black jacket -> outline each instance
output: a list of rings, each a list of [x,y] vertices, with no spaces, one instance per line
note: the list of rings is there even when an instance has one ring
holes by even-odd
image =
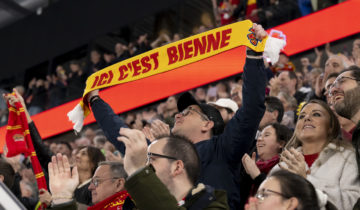
[[[199,182],[212,186],[216,189],[224,189],[228,192],[229,206],[233,209],[239,209],[240,199],[240,195],[238,185],[236,178],[239,164],[243,155],[248,151],[255,137],[258,126],[265,110],[264,99],[265,101],[265,90],[266,78],[263,61],[262,59],[247,59],[245,64],[243,77],[244,81],[243,88],[243,105],[236,113],[234,117],[230,120],[222,134],[218,136],[213,136],[210,140],[205,140],[195,144],[201,160],[201,173]],[[100,99],[93,102],[91,108],[98,123],[103,130],[106,136],[122,154],[125,154],[125,146],[120,142],[116,140],[119,135],[119,129],[126,126],[119,116],[116,115],[108,104]]]

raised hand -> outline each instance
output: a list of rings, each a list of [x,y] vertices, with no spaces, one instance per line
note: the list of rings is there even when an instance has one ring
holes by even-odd
[[[150,130],[155,138],[156,139],[163,138],[161,137],[166,137],[170,136],[170,130],[169,125],[160,120],[154,120],[151,124],[151,128]]]
[[[134,172],[143,167],[145,167],[146,163],[147,151],[147,142],[145,136],[142,131],[134,129],[124,128],[120,128],[119,135],[120,133],[120,137],[117,138],[117,140],[122,142],[125,144],[126,150],[124,158],[124,168],[128,175],[129,176],[133,174]]]
[[[261,172],[260,171],[256,164],[255,160],[256,158],[256,154],[254,151],[251,158],[248,154],[244,154],[244,156],[242,158],[242,163],[245,169],[247,174],[253,179],[254,179],[258,176],[259,176]]]
[[[55,156],[52,156],[52,161],[48,164],[49,178],[49,184],[53,199],[53,203],[57,204],[61,203],[66,202],[72,199],[75,190],[79,183],[79,177],[76,165],[71,171],[69,162],[67,157],[59,153]]]

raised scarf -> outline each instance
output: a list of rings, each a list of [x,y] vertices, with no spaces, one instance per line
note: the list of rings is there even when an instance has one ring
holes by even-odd
[[[24,109],[20,102],[16,102],[14,107],[7,103],[9,112],[8,123],[6,130],[6,145],[8,150],[7,157],[12,157],[17,155],[23,153],[26,157],[30,155],[31,164],[37,181],[38,189],[43,189],[48,190],[45,178],[40,164],[33,146],[31,138],[27,120]],[[45,209],[47,205],[41,204],[37,209]]]
[[[82,128],[85,117],[91,112],[85,96],[91,91],[141,79],[166,72],[204,59],[240,46],[246,46],[257,52],[263,52],[264,56],[268,57],[273,64],[278,60],[280,51],[287,43],[283,40],[271,37],[267,37],[262,40],[256,39],[254,31],[252,27],[253,23],[249,20],[234,23],[183,39],[149,51],[112,65],[90,75],[86,82],[86,87],[83,94],[83,98],[77,106],[67,114],[69,118],[74,124],[74,130],[80,132]]]

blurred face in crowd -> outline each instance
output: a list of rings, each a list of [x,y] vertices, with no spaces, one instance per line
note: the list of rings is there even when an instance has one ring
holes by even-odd
[[[297,206],[295,202],[291,202],[290,199],[285,198],[281,191],[281,188],[280,183],[276,178],[270,177],[265,180],[260,186],[256,195],[257,198],[256,207],[257,210],[265,210],[274,209],[281,210],[296,209]]]
[[[302,109],[299,115],[295,130],[296,137],[302,142],[313,141],[322,141],[326,142],[328,135],[330,131],[330,115],[320,104],[314,103],[309,103]]]
[[[80,71],[80,66],[81,65],[72,63],[71,65],[70,63],[70,69],[72,72],[76,72]]]
[[[57,144],[54,142],[50,144],[49,148],[52,153],[55,154],[57,153]]]
[[[124,190],[124,180],[123,178],[115,177],[113,176],[109,165],[100,165],[96,170],[93,177],[88,189],[91,191],[92,197],[92,201],[95,205],[96,204],[120,191]]]
[[[84,149],[79,150],[77,154],[75,156],[75,160],[76,166],[77,166],[79,170],[91,170],[92,167],[93,169],[92,163],[91,165],[90,160],[88,154],[87,148],[82,148]]]
[[[91,140],[85,137],[80,137],[82,138],[79,138],[75,140],[75,145],[76,143],[77,147],[86,146],[90,146],[92,144]]]
[[[354,58],[360,58],[360,39],[355,39],[357,40],[354,40],[353,44],[352,55]]]
[[[296,75],[298,79],[298,86],[300,89],[303,85],[304,81],[304,77],[302,73],[300,72],[296,72]]]
[[[93,129],[89,128],[87,129],[86,129],[83,135],[83,136],[87,138],[91,141],[93,140],[96,135],[95,131]]]
[[[173,42],[178,41],[182,38],[181,37],[180,34],[176,33],[173,35],[173,41],[172,39]]]
[[[104,55],[104,59],[107,63],[111,63],[115,58],[115,55],[111,53],[105,53]]]
[[[196,100],[201,101],[205,101],[206,99],[206,93],[204,89],[202,88],[197,88],[195,92],[195,96]]]
[[[176,114],[175,117],[175,123],[171,133],[173,133],[177,135],[182,135],[186,137],[193,134],[197,134],[202,133],[208,131],[204,128],[205,124],[210,122],[206,116],[207,115],[203,114],[199,106],[195,105],[191,105],[180,113]]]
[[[120,43],[117,43],[115,46],[115,52],[118,56],[122,54],[124,51],[124,45]]]
[[[231,93],[231,99],[236,102],[239,107],[241,107],[242,103],[242,86],[240,85],[236,85],[232,88]]]
[[[56,153],[53,154],[62,153],[60,154],[65,155],[69,158],[71,158],[71,150],[64,144],[63,144],[60,143],[56,145]]]
[[[280,54],[278,63],[281,64],[285,65],[286,64],[289,62],[289,58],[285,55],[284,54]]]
[[[311,65],[309,59],[310,58],[304,57],[302,58],[301,59],[301,65],[306,67],[310,65]]]
[[[327,102],[329,105],[333,105],[333,98],[330,93],[330,89],[332,85],[336,78],[337,77],[332,77],[328,79],[325,84],[325,90],[324,95],[326,96]]]
[[[344,68],[343,62],[342,61],[340,57],[336,56],[332,56],[326,61],[325,65],[324,74],[324,78],[325,78],[332,73],[340,73]]]
[[[167,99],[166,104],[166,110],[176,110],[177,108],[177,102],[175,97],[173,96],[171,96]]]
[[[256,146],[258,154],[261,160],[269,160],[279,153],[281,150],[282,145],[277,141],[277,137],[275,129],[270,125],[263,129],[259,138],[257,139]]]
[[[359,109],[360,105],[360,88],[358,85],[358,81],[351,75],[351,71],[346,71],[339,75],[333,83],[330,91],[334,103],[334,107],[336,111],[340,116],[350,119],[356,114]]]
[[[279,74],[280,87],[281,91],[283,91],[289,93],[294,90],[295,90],[296,83],[296,79],[290,79],[288,71],[284,71]]]
[[[90,55],[92,63],[96,64],[97,63],[101,60],[101,54],[97,51],[96,50],[92,50]]]

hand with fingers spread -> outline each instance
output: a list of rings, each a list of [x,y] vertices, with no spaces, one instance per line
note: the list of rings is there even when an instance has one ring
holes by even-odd
[[[161,137],[166,137],[170,136],[170,130],[169,125],[160,120],[156,120],[151,123],[151,128],[150,130],[155,138],[156,139],[163,138]]]
[[[79,177],[76,165],[71,171],[69,162],[67,157],[59,153],[55,156],[52,156],[52,161],[48,164],[49,178],[49,182],[50,190],[52,194],[54,204],[58,204],[70,201],[72,198],[75,190],[79,183]]]
[[[259,176],[261,172],[260,171],[256,164],[255,160],[256,158],[256,154],[254,151],[251,158],[248,154],[244,154],[244,156],[242,158],[242,163],[245,169],[247,174],[253,179],[254,179],[258,176]]]
[[[302,153],[298,151],[293,148],[292,148],[289,150],[286,149],[282,152],[280,160],[281,161],[285,163],[286,163],[287,167],[286,167],[281,164],[279,164],[280,168],[287,170],[291,172],[299,175],[305,178],[307,177],[307,174],[306,165],[305,159]]]
[[[141,131],[134,129],[124,128],[120,128],[119,135],[120,133],[120,137],[117,138],[117,140],[123,142],[126,148],[126,150],[124,158],[124,168],[128,175],[129,176],[130,176],[136,171],[141,168],[145,167],[146,163],[147,151],[147,146],[148,148],[147,142],[145,136],[142,131]]]

